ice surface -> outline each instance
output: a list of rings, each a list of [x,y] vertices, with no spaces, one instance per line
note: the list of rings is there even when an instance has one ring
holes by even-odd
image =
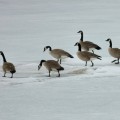
[[[3,51],[7,60],[15,64],[17,72],[14,75],[14,79],[8,78],[11,76],[8,72],[6,78],[2,77],[3,73],[2,68],[2,56],[0,62],[0,120],[89,120],[119,120],[120,118],[119,111],[120,113],[120,65],[111,63],[113,59],[109,54],[107,50],[109,45],[105,40],[110,37],[113,43],[113,47],[117,47],[120,48],[119,33],[120,26],[119,22],[120,16],[120,0],[91,0],[93,1],[85,0],[63,0],[59,1],[53,0],[0,0],[0,51]],[[38,72],[37,68],[41,59],[53,59],[48,52],[43,52],[45,45],[49,45],[53,48],[59,48],[67,51],[75,57],[72,59],[68,58],[62,61],[62,66],[66,69],[60,72],[61,76],[60,78],[56,77],[58,72],[52,72],[50,78],[48,77],[48,72],[43,66]],[[77,32],[82,29],[84,33],[84,40],[89,40],[97,44],[102,47],[102,50],[96,51],[94,52],[102,57],[102,60],[94,60],[95,67],[90,67],[91,63],[88,61],[88,66],[84,67],[85,63],[76,57],[77,48],[73,45],[80,40],[80,36]]]

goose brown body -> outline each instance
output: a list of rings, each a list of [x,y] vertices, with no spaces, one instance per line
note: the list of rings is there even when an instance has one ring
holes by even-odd
[[[120,49],[116,48],[110,48],[109,46],[108,50],[109,54],[113,57],[116,58],[120,58]]]
[[[54,50],[50,51],[50,53],[54,58],[59,59],[70,57],[71,55],[67,52],[61,49],[52,49]]]
[[[114,64],[119,64],[120,54],[120,49],[118,48],[112,48],[112,41],[109,37],[109,39],[105,40],[109,42],[109,46],[108,51],[111,56],[115,58],[117,58],[117,60],[113,60],[112,63],[116,61],[118,61]]]
[[[41,60],[39,66],[38,65],[38,70],[42,67],[42,63],[44,65],[49,72],[49,78],[50,76],[50,72],[53,71],[57,71],[58,73],[58,77],[60,77],[60,75],[59,71],[64,70],[64,69],[57,61],[53,60],[49,60],[45,61],[46,60]]]
[[[87,51],[81,51],[81,47],[80,43],[76,43],[75,46],[78,46],[78,50],[76,54],[77,54],[78,58],[81,59],[81,60],[86,62],[86,64],[87,66],[87,62],[90,61],[91,61],[93,67],[94,63],[93,64],[92,60],[97,59],[101,60],[101,56],[95,54]]]
[[[11,71],[9,72],[15,71],[15,67],[12,63],[8,62],[6,62],[3,64],[3,68],[4,72],[6,72]]]
[[[91,61],[92,60],[97,59],[101,56],[99,56],[90,52],[84,51],[80,51],[82,52],[78,51],[77,54],[78,58],[79,58],[84,61]]]
[[[4,76],[2,77],[7,77],[5,76],[7,72],[10,72],[12,74],[11,77],[12,78],[14,73],[16,72],[15,65],[14,67],[13,63],[7,62],[4,54],[1,50],[0,53],[2,55],[3,59],[3,66],[2,67],[4,72]]]
[[[49,46],[46,46],[44,49],[44,51],[49,48],[49,51],[50,55],[57,59],[59,61],[60,59],[60,65],[61,63],[61,59],[64,59],[70,57],[68,58],[73,58],[73,56],[69,53],[61,49],[53,49]]]

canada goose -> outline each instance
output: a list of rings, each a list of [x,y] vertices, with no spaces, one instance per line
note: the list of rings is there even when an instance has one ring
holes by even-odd
[[[111,56],[115,58],[117,58],[117,60],[113,60],[112,63],[116,61],[119,61],[114,64],[119,64],[120,54],[120,49],[116,48],[112,48],[112,42],[110,38],[109,39],[105,40],[109,42],[109,46],[108,51]]]
[[[6,72],[10,72],[12,74],[11,78],[13,78],[13,74],[16,72],[15,67],[12,63],[6,61],[6,59],[4,54],[1,50],[0,53],[2,55],[3,59],[3,66],[2,67],[4,72],[4,76],[2,77],[6,77],[5,74],[6,76]]]
[[[58,60],[59,61],[60,59],[60,65],[61,63],[61,59],[64,59],[68,57],[73,58],[73,56],[67,52],[61,49],[55,49],[51,50],[53,49],[49,46],[45,46],[47,47],[44,47],[44,51],[47,49],[49,49],[49,52],[51,55],[52,56]]]
[[[55,70],[56,71],[58,72],[58,77],[60,77],[60,75],[59,71],[64,70],[64,68],[60,66],[60,65],[57,61],[53,60],[46,60],[48,61],[44,60],[41,60],[39,65],[38,66],[38,70],[42,67],[42,63],[44,65],[49,72],[49,78],[50,76],[50,72]]]
[[[80,43],[77,42],[74,46],[78,46],[78,50],[77,54],[78,58],[84,61],[86,61],[85,67],[86,65],[87,67],[87,61],[91,61],[92,65],[90,66],[94,66],[94,62],[93,64],[92,60],[97,59],[101,60],[101,56],[99,56],[93,53],[86,51],[81,51],[81,47]]]
[[[88,51],[92,50],[93,54],[95,52],[93,50],[95,49],[100,50],[102,48],[100,47],[96,44],[92,42],[88,41],[83,41],[83,31],[79,31],[76,33],[80,33],[81,34],[80,43],[83,50]]]

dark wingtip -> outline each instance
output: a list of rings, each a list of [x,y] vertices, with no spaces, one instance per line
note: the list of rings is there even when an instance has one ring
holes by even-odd
[[[64,70],[64,68],[62,67],[58,70]]]
[[[100,56],[96,57],[100,60],[103,60],[101,58],[103,57]]]
[[[13,73],[16,73],[16,70],[13,70]]]
[[[96,49],[98,50],[103,49],[101,47],[97,46]]]
[[[17,72],[15,71],[17,70],[14,70],[10,71],[12,74]]]
[[[70,58],[75,58],[71,55],[69,55]]]

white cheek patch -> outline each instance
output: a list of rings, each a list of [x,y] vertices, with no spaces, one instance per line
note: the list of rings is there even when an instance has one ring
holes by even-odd
[[[45,62],[43,62],[44,67],[45,66]]]

